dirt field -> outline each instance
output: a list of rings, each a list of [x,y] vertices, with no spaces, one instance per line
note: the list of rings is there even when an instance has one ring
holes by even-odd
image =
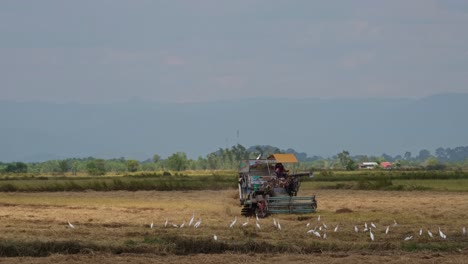
[[[2,241],[19,241],[23,243],[69,241],[99,247],[120,247],[125,244],[125,249],[139,249],[138,253],[125,251],[116,253],[81,248],[78,254],[54,254],[44,257],[18,257],[0,258],[2,263],[77,263],[90,262],[111,263],[267,263],[275,262],[292,263],[374,263],[378,261],[389,263],[468,263],[468,238],[462,235],[462,227],[468,226],[468,194],[449,192],[399,192],[330,190],[304,191],[299,195],[317,195],[320,210],[315,214],[303,216],[297,215],[277,215],[260,221],[261,229],[254,227],[255,218],[251,219],[246,227],[240,227],[247,220],[241,216],[235,190],[224,191],[156,192],[149,191],[133,192],[34,193],[0,193],[0,231]],[[196,249],[197,243],[209,247],[222,250],[217,244],[236,249],[247,243],[254,243],[259,247],[251,252],[213,251],[213,254],[199,254]],[[174,249],[158,243],[158,237],[190,239],[184,242],[189,248],[189,255],[174,254]],[[321,234],[325,233],[324,223],[328,227],[326,240],[307,233],[310,229],[322,227]],[[372,242],[368,232],[362,232],[365,222],[370,226],[371,222],[378,226],[372,231],[376,239]],[[187,228],[193,214],[196,220],[203,219],[199,228]],[[273,217],[281,223],[282,231],[273,226]],[[447,235],[447,239],[439,238],[438,227]],[[239,218],[237,223],[232,229],[228,226],[235,217]],[[274,250],[262,249],[263,245],[273,245]],[[427,236],[427,230],[433,231],[434,239]],[[70,228],[67,224],[68,219],[76,228]],[[354,233],[354,226],[358,226],[360,233]],[[414,236],[410,241],[403,241],[407,236]],[[167,217],[169,227],[163,227]],[[391,231],[385,235],[387,225]],[[274,253],[275,249],[280,249],[281,253]],[[212,240],[216,233],[218,241]],[[338,232],[333,231],[338,224]],[[423,235],[418,235],[422,227]]]

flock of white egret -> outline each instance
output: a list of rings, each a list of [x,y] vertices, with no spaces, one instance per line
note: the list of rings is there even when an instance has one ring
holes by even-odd
[[[311,222],[309,222],[305,225],[307,229],[306,234],[312,234],[318,238],[327,239],[328,226],[321,220],[320,214],[317,218],[315,227],[310,230]],[[355,233],[364,232],[369,234],[369,239],[374,242],[375,238],[374,232],[378,229],[376,224],[371,221],[369,225],[365,222],[361,231],[358,225],[354,225],[353,229]],[[199,217],[197,222],[195,222],[195,214],[194,212],[186,227],[200,228],[203,218]],[[162,227],[167,228],[184,228],[186,225],[185,220],[179,225],[169,222],[167,217]],[[403,238],[403,241],[407,241],[411,240],[418,235],[422,237],[424,233],[422,226],[417,233],[408,235]],[[394,220],[392,225],[387,225],[383,234],[387,236],[390,232],[390,227],[394,228],[398,227],[398,223]],[[273,226],[279,230],[283,230],[279,219],[273,217]],[[441,240],[447,239],[447,235],[438,226],[438,234]],[[229,228],[234,228],[238,221],[237,216],[228,224]],[[260,218],[256,215],[255,224],[256,229],[261,230]],[[246,218],[245,222],[240,225],[241,228],[248,226],[250,222],[250,218]],[[338,223],[333,229],[334,234],[338,232],[342,229]],[[427,236],[431,238],[435,237],[429,228],[427,231]],[[67,218],[67,223],[69,228],[74,229],[76,228]],[[462,227],[461,234],[462,236],[466,236],[466,227]],[[152,230],[155,226],[153,220],[149,225]],[[213,238],[216,242],[218,240],[218,236],[214,233]],[[262,220],[266,222],[266,219]]]

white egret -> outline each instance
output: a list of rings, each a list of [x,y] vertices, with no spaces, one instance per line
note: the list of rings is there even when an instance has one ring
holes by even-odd
[[[229,227],[231,228],[236,224],[237,220],[237,215],[231,223]]]
[[[320,214],[317,219],[318,222],[320,222],[321,218]]]
[[[433,238],[433,235],[431,231],[429,230],[427,230],[428,235],[432,238]]]
[[[73,223],[72,225],[68,219],[67,218],[68,226],[73,229],[76,227],[73,225]]]
[[[165,222],[164,227],[167,227],[168,223],[168,218],[166,218]]]
[[[371,221],[371,226],[375,229],[376,229],[376,225],[372,222]]]
[[[151,230],[154,226],[154,221],[152,221],[150,225]]]
[[[200,217],[199,219],[194,225],[195,228],[198,228],[201,224],[202,220]]]
[[[339,225],[338,225],[334,228],[334,232],[337,232],[339,227]]]
[[[441,230],[439,226],[439,234],[442,239],[446,239],[446,236]]]
[[[278,219],[277,223],[277,227],[279,230],[283,229],[281,227],[281,225],[279,221]]]
[[[247,219],[242,225],[243,227],[247,226],[249,222],[249,218],[247,218]]]
[[[462,229],[462,235],[465,236],[466,236],[466,229],[464,226]]]
[[[394,220],[394,224],[393,225],[394,227],[398,226],[398,222],[397,224],[396,220]]]
[[[258,223],[259,219],[258,214],[256,214],[256,220]]]
[[[321,238],[321,236],[319,232],[315,231],[314,230],[313,234],[318,237]]]
[[[183,222],[180,226],[180,228],[183,228],[185,225],[185,221],[183,221]]]
[[[306,227],[309,227],[310,226],[310,222],[309,221],[306,225]]]
[[[370,228],[369,233],[370,237],[373,242],[374,240],[374,235],[371,230]]]
[[[307,231],[308,235],[310,233],[312,233],[316,231],[313,229],[311,229]]]
[[[260,225],[258,221],[256,221],[256,227],[259,229],[261,229]]]
[[[177,224],[173,224],[171,225],[175,228],[178,228],[178,225]]]
[[[189,222],[189,227],[192,226],[192,225],[194,221],[194,211],[192,217]]]
[[[324,232],[323,237],[323,239],[327,239],[327,234],[328,233]]]
[[[354,230],[357,234],[359,230],[357,226],[355,224],[354,229]]]
[[[388,234],[389,230],[389,226],[388,225],[385,231],[385,234]]]
[[[368,226],[366,221],[365,223],[363,232],[367,232],[368,230]]]
[[[405,241],[411,240],[413,237],[414,236],[407,236],[409,237],[405,237],[404,240]]]
[[[328,228],[326,224],[324,223],[323,222],[323,226],[326,230]]]
[[[423,231],[422,228],[422,226],[419,231],[419,236],[421,236]]]
[[[218,239],[218,238],[216,234],[214,234],[213,238],[216,242]]]
[[[277,223],[275,218],[273,218],[273,224],[276,228],[277,227]]]

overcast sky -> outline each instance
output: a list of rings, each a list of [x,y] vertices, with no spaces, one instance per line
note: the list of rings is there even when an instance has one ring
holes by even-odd
[[[313,1],[236,0],[232,1],[211,0],[161,1],[81,0],[77,1],[51,0],[32,1],[2,0],[0,4],[0,100],[98,103],[126,101],[135,97],[150,101],[177,102],[195,102],[269,96],[294,98],[315,97],[327,98],[384,97],[421,97],[444,92],[468,92],[468,1],[463,0]]]

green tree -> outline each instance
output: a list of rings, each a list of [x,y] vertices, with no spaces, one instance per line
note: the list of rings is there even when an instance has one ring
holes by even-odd
[[[425,165],[426,169],[431,170],[442,170],[446,168],[446,166],[438,161],[438,159],[434,157],[430,157],[425,161]]]
[[[105,169],[106,164],[105,160],[101,159],[94,159],[96,160],[92,160],[87,163],[86,168],[87,172],[91,175],[97,176],[100,175],[104,175],[106,172],[106,167]]]
[[[183,152],[178,152],[171,155],[171,156],[167,158],[166,163],[167,168],[171,170],[177,171],[181,171],[186,169],[188,165],[188,160],[186,154]]]
[[[346,168],[347,165],[350,159],[350,155],[348,151],[344,150],[336,156],[338,157],[338,158],[342,167],[345,168]]]
[[[154,154],[153,157],[153,159],[152,159],[154,163],[158,163],[161,159],[160,155],[156,154]]]
[[[130,172],[136,172],[138,169],[140,165],[139,161],[135,160],[127,160],[126,162],[127,170]]]
[[[407,151],[406,151],[404,155],[404,159],[407,161],[409,161],[410,160],[412,155],[411,152]]]
[[[70,165],[68,161],[66,160],[62,160],[58,162],[58,167],[59,165],[60,172],[64,173],[68,172],[69,168],[70,170]]]
[[[349,158],[346,165],[346,170],[356,170],[358,167],[358,165],[353,159]]]
[[[11,163],[6,166],[5,171],[5,172],[16,173],[25,173],[28,171],[28,167],[26,163],[20,162],[14,162],[16,163]]]

